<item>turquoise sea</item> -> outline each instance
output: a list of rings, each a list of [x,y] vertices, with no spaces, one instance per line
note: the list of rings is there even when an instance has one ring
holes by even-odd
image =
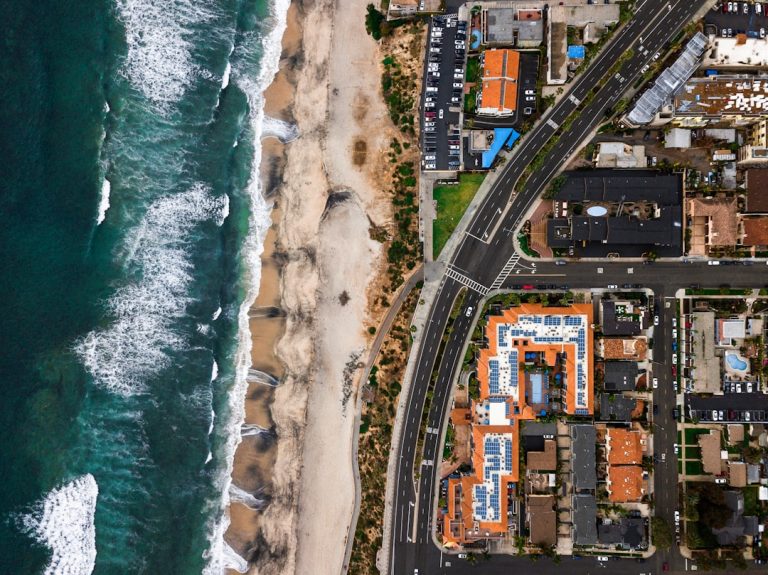
[[[287,2],[281,0],[0,0],[0,403],[0,574],[167,574],[220,573],[223,566],[242,562],[222,540],[232,452],[239,435],[247,351],[244,312],[258,284],[260,247],[269,216],[256,179],[261,130],[261,93],[275,71]]]

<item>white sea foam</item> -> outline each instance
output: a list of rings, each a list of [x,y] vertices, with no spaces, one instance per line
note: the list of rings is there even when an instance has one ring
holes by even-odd
[[[268,429],[263,427],[256,424],[252,424],[244,423],[241,427],[241,437],[246,437],[264,435],[273,433]]]
[[[211,382],[215,381],[218,376],[219,370],[217,362],[214,359],[213,363],[212,368]]]
[[[239,340],[236,358],[236,382],[228,396],[230,418],[227,422],[226,466],[221,471],[220,482],[222,486],[221,513],[211,528],[210,547],[204,555],[209,561],[204,571],[204,575],[220,575],[228,566],[244,573],[249,566],[223,539],[230,522],[228,509],[230,501],[229,493],[235,450],[242,440],[240,432],[245,416],[244,402],[248,384],[247,378],[251,363],[251,339],[248,311],[258,295],[261,273],[261,257],[265,235],[270,225],[270,209],[263,198],[259,174],[261,151],[260,141],[264,122],[264,92],[271,83],[278,69],[281,47],[281,40],[286,27],[286,16],[291,0],[276,0],[272,7],[272,29],[261,41],[263,52],[258,78],[250,78],[233,70],[234,79],[247,95],[249,103],[250,121],[254,135],[254,158],[248,189],[251,200],[251,216],[249,233],[244,246],[249,274],[248,292],[240,308],[238,316],[238,332]]]
[[[229,491],[230,501],[240,503],[253,510],[259,510],[263,508],[265,504],[265,500],[257,497],[251,493],[244,490],[233,483],[230,486]]]
[[[232,569],[240,573],[246,573],[248,570],[248,562],[233,549],[228,543],[224,542],[223,551],[222,569]]]
[[[104,221],[106,213],[110,206],[110,196],[111,186],[110,181],[106,178],[104,178],[101,193],[99,206],[98,210],[97,225],[99,225]]]
[[[212,317],[212,321],[214,321],[218,319],[222,312],[222,308],[220,307],[218,307],[216,311],[214,313]]]
[[[166,109],[181,98],[192,80],[199,75],[206,75],[192,62],[190,35],[192,29],[200,29],[212,16],[212,1],[172,0],[160,2],[153,0],[117,0],[118,13],[124,24],[128,51],[123,71],[130,81],[149,100],[162,109]]]
[[[86,368],[97,383],[115,392],[127,395],[143,391],[145,379],[170,365],[169,351],[183,349],[186,344],[186,337],[174,330],[173,321],[185,316],[187,306],[190,301],[188,294],[193,272],[188,247],[194,227],[211,218],[220,225],[225,200],[213,197],[203,185],[196,185],[185,192],[164,197],[151,204],[141,222],[129,235],[126,248],[128,255],[126,265],[128,274],[139,278],[118,289],[107,304],[107,310],[114,321],[106,327],[92,331],[77,343],[75,348]]]
[[[23,529],[51,551],[51,557],[44,571],[44,575],[89,575],[93,572],[96,557],[95,528],[94,519],[98,490],[97,483],[92,475],[86,474],[53,490],[35,505],[31,513],[20,518]]]
[[[265,116],[263,125],[262,138],[274,137],[285,143],[291,142],[298,137],[300,133],[296,124],[291,123],[278,119],[267,116]]]
[[[274,387],[279,384],[279,380],[270,374],[260,370],[249,368],[246,378],[248,383],[258,383],[269,386]]]
[[[231,71],[231,66],[230,62],[227,62],[225,70],[222,79],[222,83],[221,90],[224,90],[229,84],[230,77]]]

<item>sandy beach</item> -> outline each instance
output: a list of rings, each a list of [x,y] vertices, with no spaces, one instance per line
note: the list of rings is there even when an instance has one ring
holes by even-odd
[[[266,94],[266,114],[298,125],[301,137],[285,145],[273,138],[263,140],[262,177],[265,191],[275,206],[262,260],[262,275],[259,295],[251,310],[253,370],[246,399],[246,421],[274,431],[245,438],[236,452],[233,480],[236,485],[270,501],[264,510],[253,510],[240,503],[232,503],[226,541],[251,563],[251,574],[339,574],[354,504],[354,482],[351,457],[358,380],[370,338],[366,327],[377,323],[368,300],[383,263],[381,244],[371,238],[370,228],[391,223],[391,203],[378,181],[389,169],[383,152],[394,132],[381,96],[378,46],[364,30],[365,0],[318,1],[293,3],[289,12],[279,73]],[[261,371],[280,380],[278,387],[264,385]]]

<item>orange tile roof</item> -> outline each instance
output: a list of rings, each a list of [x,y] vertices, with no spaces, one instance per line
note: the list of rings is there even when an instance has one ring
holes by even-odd
[[[477,376],[480,382],[480,397],[484,398],[489,396],[488,379],[488,359],[496,355],[498,343],[498,324],[517,323],[519,315],[587,315],[587,342],[593,341],[593,306],[589,304],[576,304],[566,307],[546,307],[541,304],[531,304],[525,303],[504,311],[501,316],[491,316],[486,327],[486,337],[489,342],[489,347],[480,351]],[[566,357],[566,371],[569,384],[565,390],[566,404],[566,413],[575,414],[576,396],[575,375],[576,371],[575,350]],[[529,339],[523,351],[542,352],[548,365],[555,365],[556,354],[564,348],[573,348],[576,344],[550,344],[535,344]],[[524,398],[520,398],[519,413],[520,419],[534,419],[535,415],[530,406],[525,405]],[[594,368],[593,345],[587,345],[587,374],[592,375]],[[589,414],[594,412],[594,395],[591,380],[587,388],[588,396],[587,400]],[[519,380],[523,382],[524,370],[520,368]]]
[[[610,465],[608,469],[609,495],[609,500],[613,502],[629,502],[638,501],[642,498],[643,492],[643,486],[642,467],[634,465]]]
[[[484,59],[481,108],[492,109],[502,112],[512,112],[516,110],[517,104],[518,81],[520,68],[520,55],[517,51],[506,49],[494,49],[485,52]]]
[[[644,359],[647,351],[647,343],[645,339],[637,338],[621,339],[623,338],[605,338],[602,340],[603,356],[606,359],[635,359],[640,360]]]
[[[475,522],[473,518],[472,487],[483,481],[484,446],[483,435],[487,433],[511,434],[512,438],[512,474],[502,476],[502,490],[506,496],[507,485],[519,482],[519,420],[535,419],[536,415],[531,407],[526,404],[524,394],[517,398],[510,398],[509,425],[481,425],[476,418],[472,426],[473,449],[472,462],[474,474],[450,479],[447,497],[447,512],[442,518],[443,541],[449,543],[464,543],[483,538],[486,532],[501,535],[507,533],[507,496],[500,497],[500,522]],[[587,315],[588,341],[592,341],[593,306],[589,304],[577,304],[567,307],[546,307],[540,304],[522,304],[490,318],[486,330],[489,347],[480,351],[477,375],[480,385],[480,403],[490,396],[489,384],[488,359],[496,355],[498,346],[498,324],[517,323],[519,315]],[[530,339],[524,350],[542,352],[548,365],[554,365],[557,352],[563,350],[561,345],[533,344]],[[572,413],[575,405],[575,383],[565,392],[567,412]],[[575,379],[575,350],[566,359],[566,377]],[[587,345],[587,374],[592,374],[594,369],[593,346]],[[589,413],[593,412],[594,398],[591,379],[588,385],[588,399]],[[461,419],[464,415],[464,410],[454,410],[451,415]],[[540,454],[549,457],[556,452],[556,445],[551,441],[553,449],[550,453]],[[523,369],[518,380],[523,381]],[[474,530],[475,526],[479,526],[479,531]]]
[[[642,462],[643,451],[641,443],[642,435],[640,431],[630,431],[620,428],[610,428],[607,433],[608,455],[608,462],[612,465],[638,464]]]
[[[756,217],[754,218],[744,218],[743,220],[744,232],[743,245],[748,246],[759,246],[768,245],[768,217]]]

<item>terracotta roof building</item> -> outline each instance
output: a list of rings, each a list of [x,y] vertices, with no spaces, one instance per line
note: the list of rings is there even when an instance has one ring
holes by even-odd
[[[529,495],[527,508],[530,539],[531,544],[540,546],[544,548],[550,547],[556,544],[557,540],[556,525],[556,513],[554,509],[555,497],[552,495]]]
[[[610,501],[618,503],[639,501],[642,497],[644,492],[643,485],[643,472],[641,467],[636,465],[609,465],[608,472],[607,486]]]
[[[728,462],[728,482],[731,487],[746,487],[747,483],[747,465],[743,462]]]
[[[549,409],[548,373],[555,372],[563,390],[561,399],[563,412],[590,416],[593,411],[593,395],[591,375],[593,371],[593,308],[591,304],[578,304],[567,307],[547,307],[537,304],[525,304],[504,311],[502,315],[491,317],[486,328],[486,337],[490,345],[479,353],[477,376],[480,383],[479,397],[470,407],[472,434],[472,473],[448,479],[447,509],[442,518],[443,536],[446,543],[466,543],[481,539],[504,538],[508,536],[508,494],[519,481],[520,421],[533,419]],[[532,469],[555,470],[557,451],[553,437],[542,437],[544,452],[528,452]]]
[[[760,217],[746,217],[742,219],[744,234],[742,240],[743,246],[768,246],[768,216]]]
[[[688,217],[692,219],[691,230],[691,248],[690,253],[694,255],[705,255],[710,247],[735,246],[739,237],[738,226],[738,206],[736,197],[714,197],[708,198],[701,197],[686,199]]]
[[[479,114],[502,116],[514,114],[518,106],[518,95],[520,67],[520,55],[518,51],[507,49],[497,49],[484,52],[484,59],[482,83],[482,89],[477,110]]]
[[[620,428],[609,428],[607,434],[607,458],[610,465],[618,465],[641,464],[643,455],[643,445],[642,433],[638,431],[630,431]]]
[[[557,466],[557,451],[556,442],[553,440],[545,440],[544,451],[529,451],[527,454],[527,469],[533,471],[555,471]]]
[[[645,338],[630,338],[626,339],[614,338],[603,338],[599,344],[602,356],[606,359],[614,359],[619,360],[623,359],[636,360],[644,360],[647,352],[647,343]]]
[[[701,460],[703,465],[703,469],[706,474],[719,475],[722,473],[722,469],[720,451],[721,453],[720,433],[715,430],[711,430],[706,434],[702,434],[697,437],[698,443],[701,450]]]
[[[747,169],[746,174],[747,200],[746,208],[748,212],[755,213],[768,213],[768,170],[764,169]]]

